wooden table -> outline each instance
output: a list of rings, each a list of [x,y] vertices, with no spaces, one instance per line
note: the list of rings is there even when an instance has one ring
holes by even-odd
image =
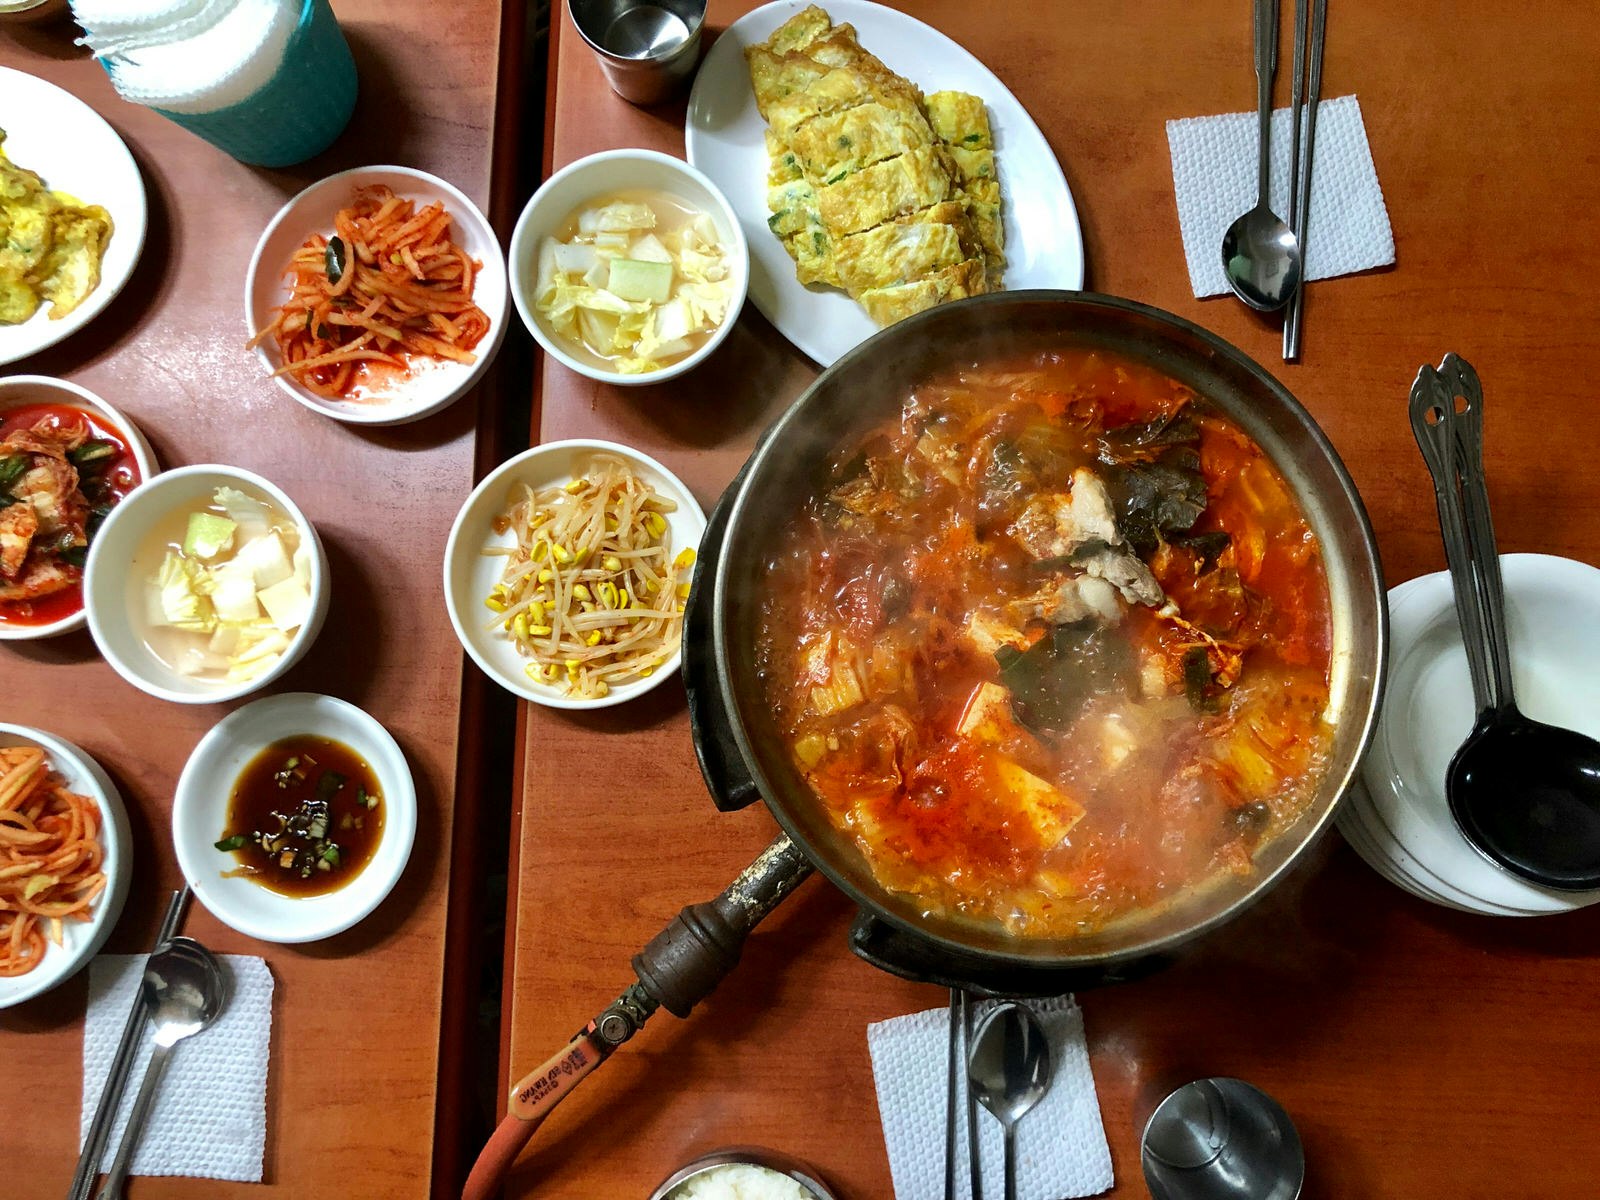
[[[1486,0],[1455,6],[1445,28],[1428,7],[1333,5],[1323,95],[1358,93],[1400,251],[1397,268],[1313,286],[1307,308],[1305,365],[1280,364],[1278,326],[1227,300],[1194,301],[1183,268],[1163,121],[1251,107],[1248,6],[1216,0],[1121,5],[1025,0],[1004,7],[934,0],[905,6],[982,57],[1035,116],[1063,164],[1085,226],[1091,288],[1151,302],[1212,328],[1276,372],[1317,417],[1344,457],[1369,506],[1391,584],[1444,566],[1429,485],[1407,423],[1404,400],[1417,367],[1455,349],[1474,361],[1489,389],[1488,456],[1502,548],[1600,560],[1600,503],[1584,370],[1600,338],[1591,291],[1600,269],[1600,180],[1586,151],[1600,135],[1600,34],[1583,5],[1541,8],[1539,21]],[[1600,1091],[1600,992],[1593,985],[1600,910],[1525,923],[1460,915],[1411,898],[1382,881],[1333,835],[1275,893],[1180,966],[1150,980],[1080,996],[1120,1196],[1143,1196],[1136,1137],[1152,1107],[1175,1084],[1210,1073],[1244,1076],[1280,1097],[1300,1126],[1310,1164],[1307,1198],[1591,1195],[1600,1161],[1582,1100]],[[640,1196],[687,1158],[728,1143],[766,1144],[812,1160],[850,1198],[891,1194],[864,1037],[867,1022],[943,1003],[942,993],[885,976],[854,960],[843,945],[849,906],[823,882],[812,881],[756,934],[737,973],[687,1022],[660,1015],[536,1135],[510,1191],[543,1199]],[[628,959],[681,905],[717,893],[775,831],[764,811],[716,815],[696,770],[680,688],[629,706],[574,718],[530,707],[523,722],[522,798],[506,977],[503,1073],[513,1079],[546,1057],[629,981]],[[815,373],[751,308],[723,351],[681,382],[640,392],[597,386],[548,363],[541,374],[539,437],[604,436],[635,444],[679,471],[709,505],[764,426]],[[638,111],[614,97],[568,23],[554,45],[547,150],[554,166],[611,146],[643,145],[681,154],[683,106]],[[724,28],[745,6],[713,2],[709,24]]]
[[[0,62],[48,78],[87,101],[122,133],[144,173],[151,206],[150,234],[136,273],[118,300],[85,331],[12,370],[74,378],[123,409],[147,435],[164,465],[226,461],[260,472],[286,489],[318,527],[331,563],[332,612],[313,654],[274,689],[328,692],[356,703],[382,720],[403,746],[415,774],[420,808],[416,848],[394,895],[351,932],[306,947],[270,946],[232,932],[194,904],[185,929],[218,951],[264,955],[276,979],[264,1175],[271,1194],[353,1196],[427,1196],[435,1169],[453,1179],[461,1085],[453,1043],[474,1017],[474,1006],[452,996],[445,934],[453,903],[474,872],[451,873],[454,828],[474,828],[475,792],[455,799],[463,660],[441,602],[441,559],[449,522],[474,481],[476,399],[415,425],[365,432],[324,419],[289,400],[244,350],[243,281],[256,238],[286,198],[333,170],[380,161],[420,166],[453,181],[483,206],[490,197],[502,6],[493,0],[463,0],[444,23],[427,7],[338,0],[337,10],[358,64],[361,94],[353,125],[325,155],[287,171],[245,167],[152,112],[120,101],[101,69],[71,42],[75,27],[25,31],[0,43]],[[0,645],[5,715],[58,733],[86,748],[117,780],[133,826],[133,890],[108,949],[140,953],[148,948],[171,889],[180,883],[168,827],[172,790],[190,749],[227,708],[172,705],[141,694],[112,674],[85,632],[47,642]],[[86,976],[0,1017],[0,1192],[13,1200],[63,1195],[76,1158]],[[189,1179],[134,1179],[132,1196],[259,1196],[262,1189]]]

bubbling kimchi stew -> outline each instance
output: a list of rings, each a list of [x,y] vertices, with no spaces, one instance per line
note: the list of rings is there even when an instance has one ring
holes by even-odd
[[[1284,480],[1249,436],[1183,385],[1147,367],[1084,348],[957,370],[915,387],[897,413],[833,455],[828,481],[784,530],[761,597],[758,670],[795,764],[837,828],[856,842],[880,884],[932,914],[997,924],[1014,935],[1055,939],[1090,934],[1228,874],[1251,872],[1253,853],[1313,802],[1329,750],[1330,599],[1318,544]]]

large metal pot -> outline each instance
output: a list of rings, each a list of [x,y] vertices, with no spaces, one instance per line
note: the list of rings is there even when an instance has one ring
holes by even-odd
[[[631,962],[636,981],[548,1061],[531,1071],[512,1089],[507,1112],[475,1165],[465,1191],[466,1200],[488,1200],[531,1133],[563,1098],[633,1035],[659,1007],[683,1018],[734,967],[745,938],[815,867],[859,903],[862,915],[852,932],[853,949],[871,962],[901,974],[993,993],[1042,994],[1115,980],[1159,964],[1181,943],[1228,920],[1273,885],[1325,826],[1353,777],[1375,721],[1386,655],[1387,617],[1375,543],[1363,506],[1338,457],[1308,413],[1266,372],[1220,339],[1179,318],[1129,301],[1080,292],[999,293],[931,310],[880,333],[829,368],[776,423],[713,515],[703,546],[685,630],[683,662],[697,754],[715,801],[725,810],[764,800],[785,831],[719,897],[684,909]],[[1188,386],[1254,437],[1286,478],[1321,544],[1331,593],[1333,747],[1319,794],[1297,823],[1258,851],[1254,874],[1224,881],[1100,936],[1051,941],[1011,937],[998,930],[925,916],[877,884],[858,850],[835,831],[794,766],[756,678],[757,590],[785,521],[820,485],[829,453],[898,407],[909,389],[929,374],[994,354],[1063,346],[1095,346],[1153,365]]]
[[[1376,545],[1363,505],[1334,449],[1305,409],[1269,374],[1224,341],[1179,318],[1127,300],[1083,293],[1035,291],[994,294],[930,310],[881,332],[828,369],[778,421],[750,461],[727,510],[712,596],[714,659],[725,717],[750,780],[784,829],[818,869],[886,927],[874,936],[907,946],[927,949],[911,963],[884,962],[907,973],[955,979],[1050,977],[1064,970],[1103,971],[1166,952],[1233,917],[1273,885],[1327,824],[1357,770],[1377,714],[1386,657],[1387,615]],[[830,455],[898,409],[911,388],[937,372],[997,355],[1069,347],[1097,347],[1152,366],[1183,383],[1252,436],[1282,473],[1321,544],[1330,589],[1333,626],[1330,717],[1335,727],[1332,751],[1317,797],[1295,824],[1259,849],[1253,874],[1229,877],[1094,936],[1051,940],[1014,937],[996,927],[922,915],[909,899],[880,887],[859,850],[835,829],[794,765],[786,740],[777,729],[756,672],[759,605],[754,603],[784,524],[823,484]],[[858,935],[857,949],[874,958],[871,945]]]

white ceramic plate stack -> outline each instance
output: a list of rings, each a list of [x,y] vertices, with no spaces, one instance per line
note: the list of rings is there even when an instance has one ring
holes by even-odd
[[[1390,591],[1391,653],[1387,695],[1361,779],[1341,808],[1337,824],[1348,842],[1382,876],[1423,899],[1465,911],[1504,916],[1533,916],[1567,911],[1600,901],[1600,891],[1564,892],[1540,887],[1506,871],[1474,848],[1459,831],[1449,811],[1443,786],[1450,760],[1474,725],[1475,704],[1449,576],[1442,572],[1409,581]],[[1537,554],[1502,555],[1509,639],[1518,704],[1529,717],[1600,738],[1600,570],[1572,560]]]

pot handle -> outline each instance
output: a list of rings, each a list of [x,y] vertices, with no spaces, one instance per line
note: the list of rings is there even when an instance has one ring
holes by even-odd
[[[714,900],[685,907],[631,962],[638,980],[559,1052],[516,1084],[509,1097],[508,1109],[472,1168],[463,1192],[463,1200],[491,1200],[526,1143],[553,1108],[616,1049],[635,1034],[658,1006],[684,1018],[737,964],[747,934],[812,873],[812,864],[787,836],[779,836]]]
[[[610,1050],[602,1050],[587,1029],[546,1063],[520,1081],[512,1093],[508,1114],[501,1120],[475,1162],[464,1188],[464,1200],[487,1200],[495,1193],[522,1149],[552,1108],[607,1056]],[[536,1105],[518,1104],[522,1098],[536,1092],[542,1084],[549,1084],[548,1090],[539,1091]]]

